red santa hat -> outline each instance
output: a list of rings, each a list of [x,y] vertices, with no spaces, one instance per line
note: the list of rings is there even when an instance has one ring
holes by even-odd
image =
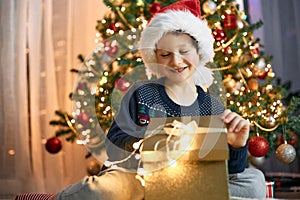
[[[170,32],[179,31],[183,33],[187,33],[197,41],[200,63],[194,75],[195,84],[200,86],[207,87],[213,82],[212,71],[205,67],[205,64],[213,60],[214,54],[213,44],[214,40],[211,30],[204,19],[201,19],[200,6],[199,0],[181,0],[161,9],[158,13],[155,14],[147,26],[143,31],[141,36],[140,47],[141,55],[146,67],[146,72],[149,80],[153,74],[159,78],[161,76],[159,68],[156,63],[155,51],[157,42],[167,33]]]

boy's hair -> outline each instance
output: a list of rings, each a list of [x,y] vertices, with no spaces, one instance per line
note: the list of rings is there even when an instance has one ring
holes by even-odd
[[[208,68],[204,67],[207,63],[212,61],[214,56],[214,51],[213,47],[214,39],[211,30],[208,26],[206,21],[200,18],[200,4],[198,0],[183,0],[172,4],[164,8],[152,18],[147,27],[143,30],[140,43],[140,49],[143,60],[146,67],[146,72],[149,80],[153,74],[158,78],[162,76],[159,72],[160,71],[156,61],[155,50],[157,42],[167,33],[172,32],[178,32],[188,34],[196,41],[198,53],[201,57],[199,65],[194,75],[195,84],[202,86],[207,87],[213,82],[212,72]]]

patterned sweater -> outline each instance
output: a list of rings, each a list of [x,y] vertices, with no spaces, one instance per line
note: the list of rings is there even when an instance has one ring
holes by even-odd
[[[143,81],[135,83],[125,95],[122,100],[120,109],[107,135],[106,146],[107,153],[110,161],[122,160],[128,156],[133,150],[132,144],[143,138],[148,124],[152,118],[159,117],[199,116],[219,115],[226,109],[216,98],[209,94],[205,93],[201,87],[197,86],[198,98],[191,106],[181,106],[172,101],[167,94],[164,85],[164,79],[160,79],[156,81]],[[228,169],[229,173],[236,173],[244,171],[247,161],[246,163],[247,146],[237,149],[233,148],[229,145],[230,158],[228,162]],[[128,161],[122,166],[128,168],[137,168],[137,162],[134,157]]]

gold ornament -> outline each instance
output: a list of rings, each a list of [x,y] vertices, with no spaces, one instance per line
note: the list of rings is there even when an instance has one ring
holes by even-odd
[[[263,123],[262,123],[265,128],[270,128],[268,129],[275,127],[276,125],[276,121],[274,117],[275,116],[273,116],[269,114],[265,116],[263,120]]]
[[[230,62],[233,63],[238,63],[239,61],[239,56],[235,55],[234,55],[230,57]]]
[[[249,79],[247,83],[250,90],[254,91],[258,89],[258,84],[257,79],[253,78],[250,79],[250,81]]]
[[[287,164],[292,162],[292,160],[293,162],[296,156],[296,152],[295,149],[292,145],[284,143],[285,144],[281,144],[276,150],[276,155],[277,159],[284,163],[288,163]]]
[[[236,88],[236,81],[233,79],[231,74],[227,76],[226,77],[223,81],[223,83],[226,88],[228,92],[231,92],[235,90]]]
[[[216,5],[213,1],[209,0],[205,2],[204,2],[202,7],[203,11],[207,14],[212,14],[216,11],[217,7]]]

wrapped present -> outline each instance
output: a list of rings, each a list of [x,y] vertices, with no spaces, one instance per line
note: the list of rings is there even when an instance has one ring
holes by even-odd
[[[266,187],[267,191],[266,194],[266,198],[273,198],[274,196],[274,182],[272,181],[266,181]]]
[[[227,172],[228,148],[226,130],[225,126],[218,116],[206,116],[204,117],[159,118],[152,119],[146,132],[141,155],[141,159],[143,164],[143,168],[146,173],[144,174],[145,186],[145,200],[154,200],[158,199],[165,200],[187,199],[192,200],[206,199],[215,200],[223,199],[224,200],[229,199]]]

